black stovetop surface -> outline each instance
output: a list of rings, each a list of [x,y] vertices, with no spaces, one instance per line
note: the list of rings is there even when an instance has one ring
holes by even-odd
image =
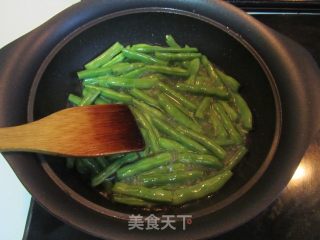
[[[266,210],[259,214],[256,218],[232,231],[214,239],[219,240],[234,240],[239,239],[262,240],[313,240],[320,239],[320,181],[318,177],[320,174],[320,166],[317,161],[320,157],[320,132],[316,139],[310,146],[303,158],[295,174],[290,182],[281,194]],[[320,66],[320,11],[314,7],[320,1],[298,1],[294,2],[294,8],[300,8],[298,12],[291,8],[290,11],[284,11],[284,8],[278,8],[277,4],[265,6],[263,5],[257,5],[257,1],[232,1],[251,13],[256,18],[269,26],[293,39],[303,45],[313,56]],[[70,226],[63,223],[48,213],[36,203],[32,201],[24,237],[24,240],[58,240],[71,239],[91,240],[98,239],[79,231]],[[304,6],[305,2],[311,2],[312,6],[310,5]],[[248,2],[253,4],[242,5],[244,2]],[[287,1],[279,1],[283,3]]]

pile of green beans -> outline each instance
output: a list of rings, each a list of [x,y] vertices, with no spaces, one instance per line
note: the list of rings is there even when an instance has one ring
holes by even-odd
[[[237,80],[218,69],[197,48],[187,46],[181,47],[171,35],[166,35],[167,47],[144,44],[137,44],[130,46],[125,46],[117,42],[91,61],[84,65],[84,69],[76,73],[83,86],[81,96],[71,93],[68,98],[69,102],[74,106],[82,106],[94,104],[127,104],[133,113],[146,143],[145,151],[94,158],[67,158],[67,168],[74,169],[82,175],[92,187],[96,188],[109,198],[118,203],[136,206],[151,207],[162,204],[171,205],[178,205],[210,195],[217,191],[231,178],[233,169],[247,152],[246,142],[247,134],[252,128],[252,114],[246,102],[239,93],[240,84]]]

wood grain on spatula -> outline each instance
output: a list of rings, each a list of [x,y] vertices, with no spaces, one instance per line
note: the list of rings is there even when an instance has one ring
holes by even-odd
[[[74,156],[80,156],[85,157],[94,156],[98,156],[142,150],[144,147],[144,142],[133,116],[127,106],[118,104],[104,105],[77,107],[65,109],[33,122],[23,125],[5,128],[0,128],[0,152],[19,151],[36,152],[55,155]]]

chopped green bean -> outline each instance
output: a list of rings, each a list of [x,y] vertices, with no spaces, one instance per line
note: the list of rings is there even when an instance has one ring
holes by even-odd
[[[215,157],[211,155],[194,153],[189,152],[185,152],[183,153],[181,152],[177,154],[176,160],[183,163],[192,164],[197,164],[215,168],[217,169],[221,169],[223,167],[223,163]]]
[[[195,141],[181,133],[177,131],[172,127],[170,126],[165,122],[159,119],[155,118],[152,119],[152,120],[155,125],[159,130],[160,131],[164,133],[183,145],[184,146],[193,151],[197,151],[203,153],[209,152],[207,150],[207,149]]]
[[[213,107],[210,112],[210,115],[209,120],[211,123],[213,127],[214,136],[219,139],[224,139],[228,138],[228,134],[221,120],[221,119],[218,114]]]
[[[161,186],[166,184],[175,183],[182,183],[188,181],[193,181],[203,176],[203,172],[194,170],[196,171],[182,172],[163,173],[159,174],[150,174],[137,177],[137,181],[142,183],[143,185],[148,187]]]
[[[233,122],[237,120],[238,116],[238,114],[236,110],[232,108],[228,102],[224,101],[220,101],[220,102],[223,107],[225,111],[229,117]]]
[[[238,94],[234,94],[234,102],[237,108],[238,108],[238,112],[240,116],[240,120],[242,124],[245,129],[250,130],[252,129],[252,114],[247,104],[243,98]]]
[[[190,85],[195,84],[195,80],[200,67],[200,62],[199,58],[198,58],[191,60],[189,65],[188,67],[190,75],[188,79],[187,78],[186,83],[190,84],[192,84]]]
[[[200,143],[213,153],[214,153],[215,157],[216,155],[219,159],[223,159],[226,155],[226,154],[225,150],[221,147],[213,140],[200,133],[195,132],[190,129],[180,126],[179,125],[176,129],[180,132],[196,141]]]
[[[171,202],[175,205],[179,205],[185,203],[185,202],[197,199],[204,197],[217,191],[230,179],[232,175],[232,171],[225,171],[221,173],[201,182],[191,186],[174,191],[173,196],[173,202]]]
[[[102,97],[104,96],[100,96],[95,100],[94,104],[97,105],[109,104],[113,102],[109,99]]]
[[[133,78],[138,77],[144,75],[147,73],[160,73],[168,75],[179,76],[188,76],[189,74],[190,73],[186,70],[182,68],[176,67],[172,67],[157,65],[148,65],[141,68],[137,69],[136,69],[124,75],[121,76],[124,77]]]
[[[116,193],[119,194],[124,194],[130,196],[153,201],[166,203],[170,203],[172,200],[172,193],[169,191],[158,188],[148,188],[141,186],[133,185],[120,182],[117,182],[114,186],[112,190]]]
[[[160,89],[164,92],[169,94],[169,95],[173,96],[179,100],[180,100],[183,105],[192,111],[197,109],[196,105],[189,100],[184,96],[178,92],[173,89],[173,88],[166,84],[162,82],[161,81],[158,85]]]
[[[121,62],[125,59],[124,55],[121,53],[119,53],[119,54],[115,56],[109,61],[100,67],[103,67],[101,68],[108,67],[109,67]]]
[[[173,61],[177,60],[179,61],[190,60],[201,57],[201,54],[199,53],[170,53],[160,52],[156,52],[155,55],[156,58],[166,61]]]
[[[101,172],[92,178],[91,182],[91,186],[96,186],[100,184],[107,178],[113,174],[125,164],[130,163],[137,160],[138,159],[138,155],[135,153],[130,153],[123,157],[119,159],[118,159],[110,165],[108,166]]]
[[[159,107],[159,104],[157,100],[146,93],[136,88],[134,88],[129,91],[129,92],[131,95],[139,100],[140,100],[150,105],[155,107]]]
[[[113,74],[118,75],[124,74],[133,70],[138,69],[144,66],[144,64],[142,63],[129,63],[124,62],[116,64],[111,67],[112,69]]]
[[[106,88],[99,87],[93,86],[88,85],[87,88],[92,89],[99,90],[101,93],[101,95],[109,99],[110,99],[125,103],[131,103],[132,101],[132,97],[129,95],[122,93],[120,93],[116,91]]]
[[[163,165],[167,165],[173,158],[172,159],[172,154],[168,152],[164,152],[164,153],[157,154],[157,155],[145,158],[135,163],[123,167],[117,171],[117,178],[121,180],[122,179],[130,177],[135,176],[142,173],[160,166]]]
[[[201,60],[201,62],[204,66],[209,76],[214,83],[217,83],[217,85],[221,85],[220,80],[217,74],[215,69],[206,56],[202,55]]]
[[[156,65],[150,65],[145,67],[146,68],[148,72],[153,72],[165,74],[177,76],[189,76],[189,72],[186,70],[182,68],[176,67],[172,67]]]
[[[137,78],[143,75],[148,72],[146,66],[136,69],[133,70],[125,74],[121,75],[121,77],[128,78]]]
[[[110,61],[113,57],[120,53],[123,48],[123,44],[122,46],[119,42],[117,42],[114,44],[108,49],[100,55],[85,65],[86,70],[87,69],[91,69],[98,68],[103,65]]]
[[[160,94],[159,97],[159,102],[161,106],[168,114],[170,116],[176,121],[181,124],[194,130],[194,131],[201,132],[201,126],[190,118],[177,108],[176,108],[174,104],[172,104],[171,100],[163,94]]]
[[[133,99],[132,102],[134,107],[135,107],[141,111],[143,111],[147,113],[152,115],[153,116],[158,118],[163,119],[165,118],[164,114],[159,110],[158,109],[148,105],[140,101]]]
[[[180,171],[187,171],[189,170],[188,165],[179,162],[175,162],[167,165],[156,168],[149,171],[147,171],[139,175],[138,177],[143,176],[147,176],[151,174],[157,174],[170,173]]]
[[[180,46],[175,40],[172,35],[166,35],[165,37],[167,45],[170,47],[178,48],[182,48]]]
[[[215,103],[214,106],[216,111],[220,116],[223,123],[227,132],[229,133],[230,137],[234,140],[236,144],[242,143],[243,141],[241,136],[226,113],[223,108],[220,104],[221,103]]]
[[[167,138],[161,137],[159,140],[160,147],[165,150],[170,151],[187,151],[188,149],[179,143],[173,140]]]
[[[226,86],[233,91],[236,92],[239,90],[240,84],[237,80],[221,71],[217,69],[216,68],[216,72],[218,76],[222,81],[225,85]]]
[[[240,146],[227,160],[226,158],[225,165],[226,165],[225,169],[231,170],[237,165],[247,152],[248,151],[246,147],[244,146]]]
[[[82,159],[81,160],[81,161],[83,165],[87,170],[86,170],[87,172],[85,173],[90,173],[92,175],[98,174],[101,170],[100,166],[98,164],[95,160],[96,159],[88,158],[84,158]]]
[[[209,96],[214,96],[223,99],[228,99],[229,95],[227,91],[221,89],[216,87],[203,86],[197,85],[199,86],[182,83],[177,83],[176,86],[177,89],[181,91],[183,91],[194,94]]]
[[[85,94],[83,99],[81,101],[79,105],[79,106],[83,106],[90,105],[95,101],[100,94],[100,91],[98,90],[93,89],[88,91],[88,94]]]
[[[212,98],[210,97],[204,97],[199,106],[195,114],[196,117],[202,119],[205,117],[205,113],[207,113],[207,111],[210,106]]]
[[[81,98],[73,94],[69,94],[68,99],[68,101],[72,103],[73,105],[78,106],[79,106],[82,100]]]
[[[149,138],[150,144],[150,148],[152,152],[157,152],[161,149],[160,148],[157,135],[157,131],[149,121],[142,113],[137,110],[133,108],[131,110],[133,111],[135,118],[137,121],[141,126],[142,127],[147,130],[148,140]]]
[[[170,95],[169,95],[166,93],[161,93],[163,94],[170,99],[170,102],[177,108],[186,115],[192,118],[193,120],[193,112],[192,112],[184,106],[183,105],[181,101],[174,96]]]
[[[135,44],[137,45],[133,45],[131,49],[134,51],[144,53],[152,53],[156,52],[167,53],[193,53],[198,51],[197,48],[185,47],[186,48],[174,47],[166,47],[156,46],[145,44]]]
[[[141,78],[133,79],[135,78],[116,77],[99,77],[97,83],[100,87],[111,87],[120,88],[118,87],[133,89],[131,88],[145,89],[149,89],[154,87],[158,84],[159,80],[160,79],[154,78]]]
[[[123,55],[129,59],[134,60],[140,61],[144,63],[151,64],[167,65],[167,62],[165,61],[160,60],[149,55],[142,53],[135,52],[127,49],[123,49],[122,51]]]

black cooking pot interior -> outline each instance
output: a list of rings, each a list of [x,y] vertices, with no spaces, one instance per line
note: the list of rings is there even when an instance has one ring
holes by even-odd
[[[213,211],[225,205],[243,194],[250,186],[256,182],[267,166],[272,157],[270,150],[275,148],[274,142],[279,116],[277,116],[274,86],[272,79],[268,74],[267,68],[253,49],[242,39],[226,27],[205,19],[199,19],[181,14],[157,12],[146,12],[142,13],[120,14],[99,20],[84,27],[72,34],[59,45],[49,56],[38,73],[36,83],[33,89],[35,93],[34,100],[30,102],[32,111],[29,116],[33,115],[34,119],[38,119],[56,111],[67,107],[67,97],[69,93],[81,94],[81,88],[80,83],[76,76],[76,71],[82,69],[84,64],[96,56],[117,40],[125,45],[137,43],[146,43],[164,45],[164,36],[171,33],[180,44],[187,44],[198,48],[200,52],[205,54],[220,68],[237,79],[241,84],[241,93],[247,102],[253,113],[254,119],[254,129],[250,134],[248,141],[249,153],[235,169],[233,178],[214,196],[189,203],[182,207],[163,209],[162,210],[173,214],[178,213],[193,213],[193,217]],[[74,191],[73,197],[84,204],[87,204],[82,197],[90,201],[90,207],[95,209],[99,205],[105,214],[110,214],[109,210],[124,214],[131,214],[137,212],[143,214],[145,210],[114,203],[106,199],[95,190],[90,188],[75,171],[67,170],[63,158],[47,156],[40,156],[47,172],[56,181],[61,180],[60,187]]]

